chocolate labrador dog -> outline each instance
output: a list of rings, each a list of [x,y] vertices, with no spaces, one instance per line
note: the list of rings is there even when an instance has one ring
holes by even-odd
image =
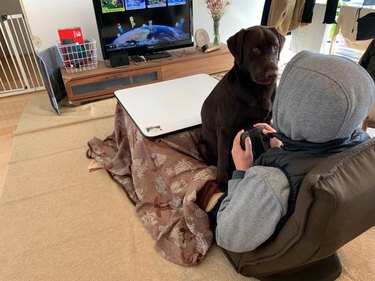
[[[256,123],[261,122],[269,123],[272,117],[271,111],[275,93],[278,70],[277,63],[285,39],[283,35],[279,34],[275,28],[262,26],[255,26],[239,31],[227,40],[227,45],[235,60],[232,68],[220,81],[212,91],[205,101],[201,109],[202,129],[202,138],[197,148],[207,164],[217,165],[217,182],[221,188],[226,189],[229,176],[234,167],[230,153],[233,139],[239,130],[248,129]]]

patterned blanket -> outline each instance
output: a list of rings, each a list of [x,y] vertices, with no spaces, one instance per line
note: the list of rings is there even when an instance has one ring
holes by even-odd
[[[216,179],[216,168],[205,165],[196,148],[199,136],[200,128],[190,129],[160,138],[151,140],[144,138],[132,120],[118,103],[115,114],[115,123],[114,132],[104,140],[93,138],[88,143],[89,148],[87,156],[95,160],[96,165],[105,168],[111,177],[119,183],[136,208],[136,212],[145,227],[155,240],[155,247],[159,254],[168,260],[178,264],[189,266],[198,264],[205,256],[213,240],[213,235],[210,229],[208,216],[196,203],[197,192],[206,184]]]

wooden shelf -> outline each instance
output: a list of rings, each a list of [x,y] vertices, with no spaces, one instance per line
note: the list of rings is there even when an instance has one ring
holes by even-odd
[[[79,104],[84,101],[89,101],[113,96],[114,91],[121,89],[168,80],[201,73],[213,74],[221,72],[228,71],[233,65],[233,58],[226,45],[222,44],[220,49],[209,53],[204,53],[198,50],[194,47],[174,50],[170,51],[172,57],[154,60],[138,63],[131,62],[130,65],[115,68],[107,67],[103,61],[98,62],[97,69],[72,73],[68,73],[65,68],[61,68],[61,72],[70,103]]]

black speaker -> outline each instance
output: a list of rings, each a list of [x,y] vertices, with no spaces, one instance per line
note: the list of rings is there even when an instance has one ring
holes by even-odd
[[[109,56],[110,62],[111,67],[116,67],[120,66],[129,65],[129,57],[127,52],[125,51],[123,52],[114,54],[110,54]]]

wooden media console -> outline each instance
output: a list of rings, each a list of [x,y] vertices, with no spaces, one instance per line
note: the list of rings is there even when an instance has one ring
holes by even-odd
[[[212,74],[228,71],[233,65],[234,59],[225,44],[221,44],[220,49],[209,53],[202,52],[193,47],[169,51],[172,56],[168,58],[157,59],[144,62],[130,62],[130,65],[114,68],[106,66],[104,61],[99,61],[97,69],[72,73],[68,73],[65,68],[61,68],[61,71],[69,102],[79,105],[82,102],[95,100],[113,96],[114,91],[126,88],[163,81],[169,80],[201,73]]]

